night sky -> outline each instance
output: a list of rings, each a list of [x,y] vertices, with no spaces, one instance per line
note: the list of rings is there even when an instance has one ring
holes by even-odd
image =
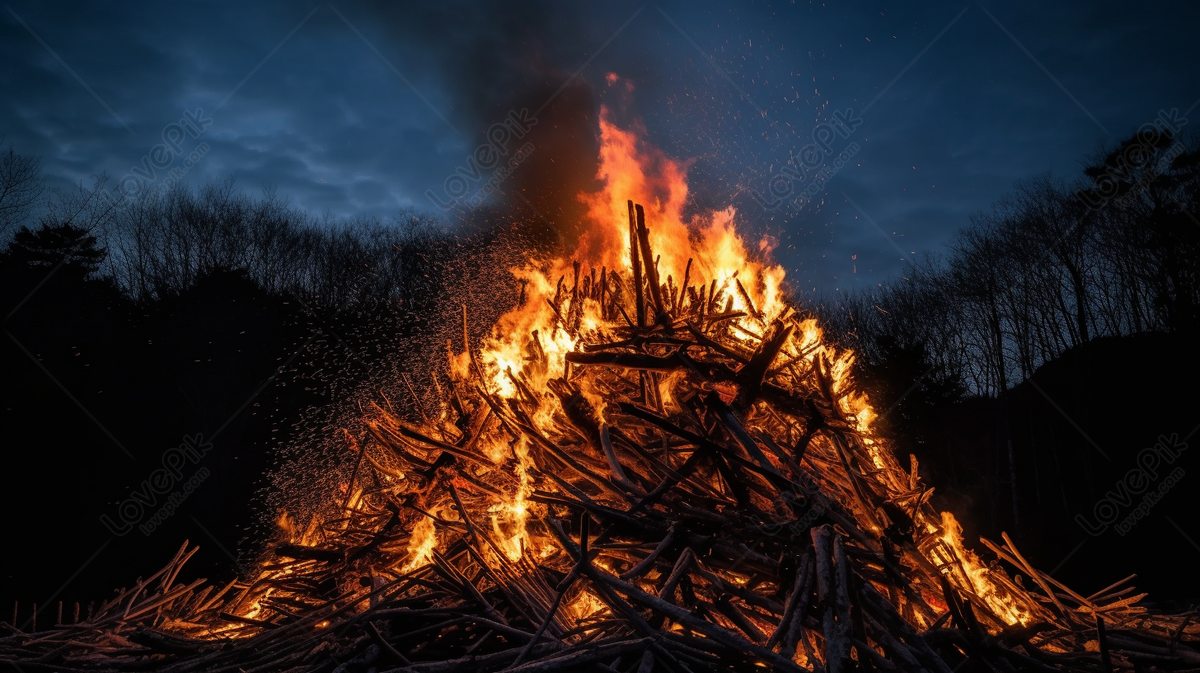
[[[781,241],[776,254],[801,292],[831,293],[884,280],[903,270],[906,256],[936,253],[972,213],[986,209],[1021,179],[1047,173],[1074,181],[1087,157],[1174,107],[1185,117],[1200,97],[1199,5],[1180,3],[787,3],[605,2],[577,8],[563,3],[481,6],[446,1],[410,6],[356,3],[80,4],[13,1],[0,14],[0,131],[18,152],[40,154],[50,185],[65,188],[105,171],[114,186],[161,143],[164,130],[190,112],[212,120],[196,137],[174,131],[181,154],[156,173],[155,184],[204,142],[206,150],[181,179],[192,186],[232,176],[251,193],[269,183],[294,204],[338,218],[394,215],[405,208],[445,215],[451,225],[468,217],[459,206],[444,214],[425,194],[444,195],[448,179],[484,139],[484,130],[518,110],[539,111],[533,160],[502,181],[492,203],[570,229],[570,196],[593,172],[597,109],[605,103],[622,124],[643,123],[650,141],[674,157],[690,159],[695,208],[734,206],[755,234],[770,233]],[[819,127],[839,114],[863,120],[835,137],[816,171],[856,142],[858,151],[808,202],[763,207],[770,181],[799,195],[804,185],[778,176]]]

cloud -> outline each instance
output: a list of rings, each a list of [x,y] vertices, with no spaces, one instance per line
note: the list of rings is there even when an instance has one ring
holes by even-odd
[[[976,211],[986,208],[1020,178],[1048,171],[1070,176],[1101,141],[1114,141],[1165,107],[1187,108],[1200,94],[1200,74],[1190,68],[1200,48],[1188,33],[1200,10],[1191,6],[1019,5],[993,9],[993,14],[1112,133],[1108,138],[1051,79],[978,8],[974,6],[876,101],[853,139],[863,147],[854,164],[834,177],[819,203],[800,211],[766,213],[749,198],[834,110],[863,109],[963,8],[950,3],[892,8],[763,3],[739,6],[670,2],[645,9],[618,31],[641,4],[469,3],[450,0],[425,3],[363,3],[321,7],[279,47],[280,43],[313,9],[281,3],[151,7],[15,4],[11,7],[134,132],[130,133],[8,12],[0,13],[0,131],[22,152],[41,154],[52,185],[68,186],[103,170],[117,178],[137,165],[184,110],[211,110],[237,87],[199,139],[212,149],[186,176],[191,184],[235,175],[247,190],[271,183],[295,204],[340,217],[390,215],[407,205],[434,211],[424,192],[438,189],[466,160],[489,126],[521,108],[542,109],[532,139],[538,150],[503,186],[499,207],[536,220],[518,191],[567,238],[580,214],[573,194],[594,185],[597,107],[605,100],[644,122],[652,142],[679,158],[695,158],[692,179],[695,207],[710,208],[736,203],[749,230],[786,239],[778,254],[802,285],[835,286],[877,282],[902,269],[896,250],[870,227],[864,234],[840,192],[848,193],[887,231],[897,231],[906,249],[935,250]],[[635,84],[633,96],[616,102],[601,82],[612,71]]]

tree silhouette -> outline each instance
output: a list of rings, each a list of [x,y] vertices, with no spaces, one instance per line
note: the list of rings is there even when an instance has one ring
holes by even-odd
[[[17,231],[4,253],[5,262],[20,270],[47,273],[52,271],[63,276],[84,280],[99,271],[108,251],[99,245],[97,239],[85,229],[67,224],[44,224],[36,230],[23,226]]]
[[[5,150],[5,139],[0,135],[0,234],[7,232],[12,224],[24,220],[44,191],[43,181],[40,174],[40,157],[17,154],[11,145]]]

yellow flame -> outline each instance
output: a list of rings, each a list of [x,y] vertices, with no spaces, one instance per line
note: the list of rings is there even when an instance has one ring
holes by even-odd
[[[585,588],[578,593],[567,605],[567,609],[571,617],[576,621],[580,621],[592,616],[602,611],[607,609],[607,605],[600,600],[591,590]]]
[[[580,263],[577,277],[599,280],[602,268],[611,276],[605,291],[620,291],[625,308],[633,303],[627,199],[643,204],[659,282],[667,291],[663,298],[669,310],[702,299],[705,313],[741,312],[745,315],[722,323],[747,352],[757,348],[775,320],[785,316],[784,268],[764,261],[774,242],[761,239],[753,255],[736,227],[737,213],[733,207],[683,218],[688,191],[686,165],[644,145],[634,132],[616,127],[607,110],[602,110],[600,167],[597,176],[606,186],[601,192],[579,196],[588,210],[587,228],[572,257],[526,262],[511,271],[524,287],[524,303],[504,313],[478,347],[476,362],[468,352],[449,352],[451,374],[461,381],[472,379],[480,368],[486,392],[506,399],[533,393],[533,426],[552,435],[562,426],[562,409],[555,396],[545,393],[550,380],[567,375],[565,356],[625,325],[625,316],[605,315],[599,302],[575,292],[576,260]],[[844,419],[857,430],[880,485],[899,502],[916,488],[872,426],[878,417],[867,396],[856,390],[852,379],[854,352],[827,344],[815,318],[794,321],[797,328],[776,361],[794,361],[793,375],[800,377],[819,368],[829,379],[834,403]],[[499,551],[513,563],[528,555],[536,563],[559,553],[551,537],[531,534],[530,523],[546,513],[546,506],[533,501],[535,467],[524,435],[510,445],[504,432],[485,432],[475,449],[498,467],[512,464],[516,485],[486,504],[477,521],[487,518]],[[1009,594],[980,560],[962,544],[961,528],[950,513],[941,513],[940,527],[919,509],[912,514],[919,528],[940,541],[927,554],[963,589],[971,592],[1008,624],[1031,624],[1033,607]],[[410,532],[402,572],[407,573],[430,562],[439,543],[435,521],[421,515]],[[608,608],[586,587],[565,603],[566,614],[578,621]],[[303,532],[286,512],[277,521],[283,535],[292,542],[315,544],[323,528],[316,517]],[[576,377],[582,396],[590,402],[602,423],[610,392],[582,377]],[[673,390],[683,373],[653,379],[658,398],[671,414],[680,410]],[[454,434],[452,412],[444,406],[436,423]],[[360,507],[364,491],[360,485],[347,501],[350,508]],[[448,503],[432,503],[431,511],[445,507],[438,517],[454,518]],[[743,586],[749,577],[729,574],[730,582]],[[265,593],[248,605],[255,615]],[[684,269],[696,294],[683,286]],[[807,664],[804,654],[796,653],[796,661]],[[348,484],[339,492],[339,506]]]
[[[782,285],[786,273],[781,266],[764,264],[753,257],[735,226],[736,210],[731,207],[684,221],[683,212],[688,192],[685,163],[670,159],[652,147],[644,146],[634,132],[621,129],[611,122],[608,109],[601,110],[601,165],[596,177],[605,183],[604,191],[579,196],[588,207],[589,228],[580,241],[575,258],[582,263],[580,278],[599,268],[623,274],[621,281],[626,293],[631,293],[629,271],[629,228],[627,199],[645,205],[650,244],[655,253],[660,284],[671,283],[678,287],[677,304],[691,300],[682,284],[689,259],[693,262],[688,285],[712,284],[732,310],[748,313],[733,323],[750,333],[761,333],[785,308]],[[598,302],[584,299],[579,308],[569,306],[576,273],[570,258],[559,258],[540,265],[532,261],[511,271],[516,279],[525,284],[525,303],[503,314],[482,345],[482,364],[496,394],[509,399],[518,393],[511,376],[525,376],[533,390],[542,390],[549,379],[564,376],[564,355],[576,349],[578,340],[562,322],[569,312],[579,312],[581,332],[586,333],[608,326]],[[531,367],[526,361],[525,346],[535,329],[547,361],[545,367]],[[534,420],[540,428],[547,428],[552,416],[544,409]],[[560,315],[549,306],[559,291],[561,281]],[[747,333],[734,335],[749,344],[753,339]],[[750,306],[737,286],[738,282],[754,305]],[[771,246],[765,240],[758,247],[766,252]],[[723,313],[725,302],[713,310]]]
[[[513,450],[518,460],[517,475],[519,480],[518,487],[511,499],[491,506],[493,530],[499,539],[499,547],[511,561],[518,561],[524,554],[525,550],[530,548],[531,541],[526,527],[530,506],[528,498],[532,491],[528,468],[533,466],[525,439],[521,437],[514,446]]]
[[[401,569],[401,573],[407,573],[431,561],[433,553],[437,546],[437,539],[436,530],[433,520],[428,517],[422,515],[411,531],[408,547],[408,560]]]
[[[1001,589],[991,577],[991,571],[981,562],[977,556],[963,545],[961,527],[951,512],[942,512],[942,542],[951,549],[961,565],[963,572],[970,584],[968,589],[985,601],[990,609],[1010,625],[1027,625],[1033,621],[1033,617],[1025,607],[1018,604],[1014,597]],[[946,561],[953,562],[953,558]]]

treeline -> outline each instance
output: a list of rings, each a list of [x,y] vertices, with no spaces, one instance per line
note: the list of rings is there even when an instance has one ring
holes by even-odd
[[[232,179],[194,189],[180,184],[164,190],[147,190],[136,199],[114,200],[107,191],[104,176],[71,192],[56,192],[41,205],[29,195],[39,195],[36,160],[10,151],[0,159],[0,204],[10,250],[50,261],[86,254],[80,246],[97,248],[103,261],[93,273],[111,282],[124,296],[140,305],[178,296],[212,273],[237,270],[269,294],[292,296],[314,311],[339,311],[386,302],[414,310],[437,294],[430,281],[443,275],[439,269],[458,255],[453,238],[438,219],[404,210],[394,218],[360,217],[346,221],[314,216],[266,188],[257,199],[236,186]],[[6,193],[4,178],[19,171],[11,187]]]
[[[1145,129],[1091,160],[1081,176],[1070,183],[1047,176],[1025,181],[987,212],[976,215],[949,243],[947,254],[917,260],[897,279],[823,305],[824,314],[860,353],[861,366],[882,375],[925,376],[920,386],[994,397],[1030,376],[1039,366],[1099,337],[1196,330],[1200,325],[1200,179],[1200,153],[1195,142],[1185,142],[1169,124]]]
[[[1187,570],[1194,530],[1174,525],[1188,497],[1177,488],[1164,496],[1136,530],[1108,528],[1101,535],[1103,555],[1095,542],[1078,551],[1098,530],[1081,528],[1080,517],[1093,522],[1100,502],[1125,488],[1124,479],[1142,449],[1189,436],[1196,424],[1193,398],[1175,393],[1200,374],[1200,356],[1195,348],[1200,322],[1200,158],[1196,143],[1179,139],[1176,128],[1152,127],[1090,158],[1074,179],[1043,177],[1027,180],[953,236],[941,255],[922,257],[891,281],[817,305],[834,334],[859,353],[855,372],[881,415],[876,426],[890,438],[897,457],[916,456],[926,483],[937,488],[933,504],[957,515],[969,539],[1011,534],[1034,565],[1053,570],[1068,585],[1087,593],[1125,575],[1138,574],[1138,587],[1157,599],[1195,599],[1200,589]],[[1115,521],[1124,521],[1147,501],[1132,492]],[[1178,466],[1190,472],[1195,468],[1185,453]],[[1146,486],[1161,495],[1161,478]]]
[[[319,308],[336,309],[363,302],[390,299],[410,303],[425,294],[434,239],[442,237],[438,223],[425,216],[405,212],[390,222],[377,217],[362,217],[344,223],[314,216],[289,204],[270,189],[256,200],[236,188],[231,180],[193,190],[180,186],[144,197],[115,210],[113,216],[109,270],[122,291],[140,301],[177,293],[190,286],[198,277],[217,269],[242,269],[266,292],[293,295]]]

